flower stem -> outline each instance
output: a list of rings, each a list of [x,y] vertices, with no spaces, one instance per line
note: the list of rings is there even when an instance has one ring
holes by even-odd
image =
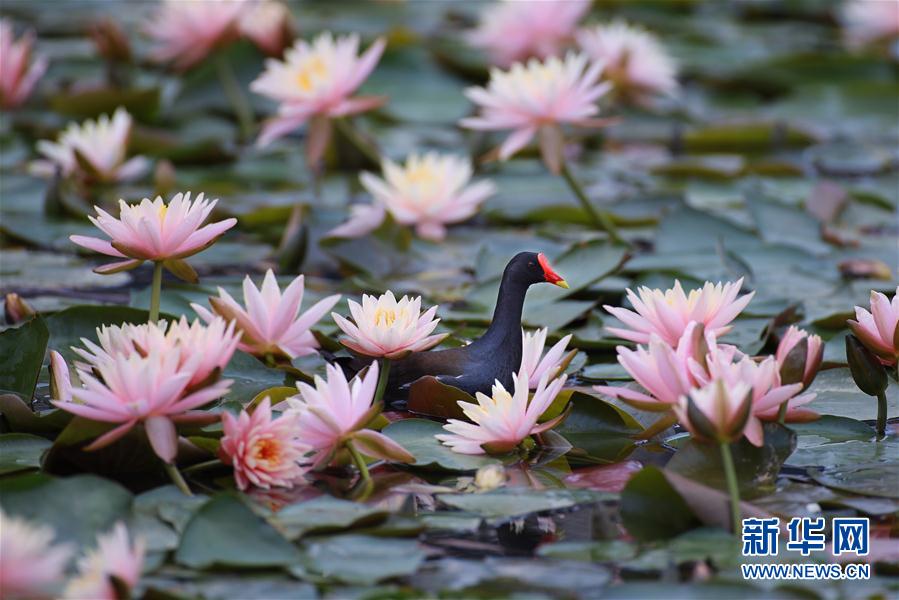
[[[372,146],[368,141],[364,139],[349,121],[345,118],[335,118],[334,123],[343,136],[365,157],[376,166],[381,166],[381,156],[377,149]]]
[[[787,400],[780,405],[777,418],[777,422],[782,425],[786,424],[785,423],[786,415],[789,401]]]
[[[720,450],[730,499],[733,534],[737,535],[741,530],[741,518],[739,488],[735,469],[729,443],[723,441],[720,445]]]
[[[252,137],[254,121],[253,111],[227,59],[223,54],[219,53],[215,60],[218,76],[223,89],[233,109],[238,121],[242,140],[247,141]]]
[[[160,310],[160,301],[162,282],[163,261],[154,262],[152,283],[151,286],[151,295],[149,313],[149,323],[155,323],[158,321]]]
[[[594,227],[604,230],[615,243],[625,243],[619,234],[614,224],[605,212],[594,208],[579,182],[575,178],[566,161],[562,161],[560,172],[567,184],[579,201],[582,207],[587,214]]]
[[[876,426],[877,436],[878,440],[885,438],[887,414],[887,400],[885,391],[881,391],[877,396],[878,408]]]
[[[188,496],[193,496],[192,492],[177,467],[174,463],[163,462],[164,468],[172,481],[179,489],[183,493]]]
[[[377,403],[382,401],[385,393],[391,366],[391,361],[386,358],[382,358],[379,363],[380,368],[377,385],[374,398],[373,403]]]
[[[366,463],[363,457],[355,447],[352,441],[346,441],[346,447],[350,454],[355,465],[359,471],[363,482],[363,490],[361,494],[357,499],[363,501],[368,497],[373,489],[373,483]]]

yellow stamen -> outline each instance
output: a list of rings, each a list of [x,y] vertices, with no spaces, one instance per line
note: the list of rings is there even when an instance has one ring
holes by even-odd
[[[308,92],[312,90],[315,86],[316,81],[324,78],[327,74],[327,66],[325,62],[321,57],[313,56],[302,66],[302,70],[297,74],[297,83],[301,90]]]

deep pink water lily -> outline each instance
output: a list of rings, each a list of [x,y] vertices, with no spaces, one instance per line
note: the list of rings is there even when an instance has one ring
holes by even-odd
[[[233,466],[235,481],[239,489],[244,490],[251,486],[266,489],[273,487],[292,488],[309,469],[301,464],[309,448],[299,436],[299,413],[290,410],[276,417],[272,413],[270,399],[266,397],[250,412],[244,410],[236,417],[227,411],[221,415],[224,432],[219,449],[219,455],[223,462]]]

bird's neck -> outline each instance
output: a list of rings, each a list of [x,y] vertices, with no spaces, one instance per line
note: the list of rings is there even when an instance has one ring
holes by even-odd
[[[504,276],[500,286],[492,321],[490,326],[481,339],[486,344],[492,345],[497,344],[512,344],[513,349],[521,346],[521,322],[524,299],[528,288],[528,284],[511,281],[508,277]]]

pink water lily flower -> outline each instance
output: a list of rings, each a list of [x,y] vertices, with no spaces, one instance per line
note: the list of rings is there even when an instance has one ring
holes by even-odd
[[[790,326],[781,339],[776,350],[775,357],[783,376],[785,365],[788,369],[793,365],[786,365],[791,353],[802,340],[806,339],[806,351],[799,366],[801,372],[797,374],[805,387],[809,386],[813,381],[819,369],[823,359],[824,345],[820,336],[811,334],[795,326]]]
[[[752,405],[752,414],[764,421],[772,421],[777,419],[781,404],[788,402],[786,419],[792,422],[814,420],[819,414],[803,406],[815,399],[816,393],[801,393],[803,389],[803,382],[786,385],[782,384],[780,376],[780,365],[773,355],[759,361],[744,355],[732,346],[718,346],[709,350],[704,367],[692,360],[690,364],[691,372],[701,386],[707,385],[715,379],[723,380],[730,387],[742,382],[751,387]]]
[[[376,203],[384,206],[398,223],[405,225],[414,225],[419,236],[435,241],[441,241],[446,235],[446,225],[463,221],[474,215],[483,201],[495,192],[495,187],[489,180],[468,185],[472,175],[472,167],[467,158],[431,153],[409,155],[404,166],[385,159],[382,165],[384,180],[370,173],[361,173],[360,182],[374,196]]]
[[[325,237],[336,238],[355,238],[362,237],[375,230],[382,224],[386,216],[386,209],[384,205],[380,203],[372,204],[354,204],[350,206],[350,216],[347,221],[330,230]]]
[[[335,38],[330,32],[324,32],[310,43],[300,39],[285,53],[284,60],[270,59],[266,61],[266,69],[250,86],[251,90],[280,103],[277,116],[266,123],[257,143],[263,146],[301,126],[314,116],[339,117],[367,111],[383,103],[383,98],[363,97],[351,97],[374,69],[386,45],[384,39],[378,39],[360,57],[359,52],[359,36],[354,34]]]
[[[47,70],[47,59],[41,56],[32,61],[32,49],[35,39],[34,31],[29,31],[16,39],[14,34],[12,21],[5,18],[0,20],[0,108],[7,109],[17,108],[27,100],[36,84]]]
[[[596,102],[612,87],[606,82],[599,82],[603,68],[602,62],[591,62],[586,55],[570,53],[563,59],[551,57],[543,61],[532,59],[525,64],[515,62],[509,70],[491,69],[487,87],[471,87],[466,90],[466,96],[481,108],[478,116],[461,119],[460,124],[466,128],[492,131],[511,130],[512,132],[498,149],[498,157],[504,161],[526,146],[542,128],[569,124],[586,127],[602,125],[606,122],[592,118],[600,112]]]
[[[88,120],[81,124],[71,123],[59,137],[58,142],[39,141],[36,149],[48,159],[35,161],[30,165],[31,173],[42,176],[53,176],[58,168],[65,177],[74,176],[89,182],[97,181],[102,182],[129,181],[141,177],[149,170],[150,161],[141,155],[126,160],[127,150],[133,124],[132,116],[121,106],[116,110],[111,119],[105,114],[94,120]]]
[[[173,62],[176,69],[185,70],[199,63],[215,50],[237,39],[238,35],[238,23],[245,7],[245,0],[162,0],[157,11],[143,30],[157,43],[151,57],[158,62]]]
[[[754,291],[737,299],[743,281],[742,277],[738,281],[725,284],[706,282],[701,289],[691,290],[689,295],[685,294],[679,281],[675,281],[674,287],[667,290],[651,289],[644,287],[638,289],[639,296],[628,289],[627,296],[634,310],[604,305],[605,309],[623,323],[626,328],[606,327],[607,331],[624,339],[639,343],[648,343],[654,333],[671,346],[675,346],[689,324],[694,321],[699,322],[717,338],[727,333],[731,328],[728,324],[742,311],[754,296]]]
[[[99,437],[85,449],[91,450],[104,447],[121,438],[139,423],[143,424],[151,444],[157,455],[169,464],[174,460],[177,450],[177,436],[175,424],[181,422],[204,422],[216,417],[206,412],[193,410],[226,394],[232,382],[228,380],[219,380],[193,391],[189,387],[193,373],[183,366],[181,347],[175,347],[165,352],[155,351],[143,356],[138,353],[127,356],[117,354],[90,366],[92,371],[80,370],[79,375],[84,387],[72,389],[72,401],[53,401],[54,406],[90,420],[119,424],[115,428]]]
[[[177,261],[193,255],[210,246],[226,231],[236,224],[236,219],[232,218],[202,226],[202,224],[212,211],[219,200],[205,200],[202,192],[191,202],[190,192],[176,194],[167,204],[159,195],[154,201],[146,197],[138,204],[128,204],[120,200],[120,218],[118,219],[96,206],[97,217],[89,216],[90,221],[108,236],[109,240],[79,235],[70,235],[70,240],[76,244],[94,251],[123,260],[98,267],[94,270],[102,275],[135,268],[147,260],[156,262]],[[173,266],[176,276],[189,266]]]
[[[271,56],[280,56],[291,43],[293,38],[293,20],[288,6],[283,2],[276,0],[249,0],[238,23],[239,31],[241,35],[249,39],[264,52]]]
[[[747,406],[751,392],[750,386],[744,381],[729,383],[721,379],[714,379],[703,387],[694,389],[688,395],[684,395],[674,407],[674,411],[682,425],[686,427],[696,439],[721,443],[729,443],[737,440],[745,435],[748,441],[759,448],[762,444],[764,435],[761,423]]]
[[[211,322],[216,318],[213,312],[230,321],[235,321],[241,333],[239,349],[259,357],[273,356],[290,359],[315,353],[320,346],[310,329],[342,298],[339,294],[329,296],[319,301],[301,314],[300,310],[304,292],[304,275],[298,276],[281,292],[273,272],[270,268],[266,273],[261,288],[255,286],[249,276],[245,277],[243,284],[243,292],[245,308],[223,289],[219,288],[219,296],[209,298],[213,313],[199,304],[192,304],[193,309],[207,322]]]
[[[50,390],[50,395],[53,400],[57,400],[65,402],[71,401],[71,394],[72,388],[71,375],[67,363],[60,353],[52,349],[49,354]]]
[[[624,346],[617,346],[618,361],[644,391],[622,386],[593,386],[596,391],[622,400],[642,410],[663,411],[672,408],[682,396],[689,394],[692,389],[709,378],[703,373],[694,373],[690,367],[702,369],[707,349],[716,347],[715,337],[707,330],[698,329],[698,323],[692,322],[687,327],[674,348],[655,333],[651,334],[648,345],[631,349]],[[701,331],[704,338],[698,338]]]
[[[211,318],[205,326],[197,319],[190,324],[183,315],[180,320],[169,324],[164,321],[140,324],[104,325],[97,329],[98,344],[86,338],[81,339],[84,348],[73,347],[73,351],[87,362],[76,364],[77,369],[90,371],[94,366],[117,356],[129,357],[133,355],[146,356],[153,353],[167,353],[177,349],[179,353],[179,370],[190,374],[189,386],[194,386],[217,378],[225,368],[236,350],[239,339],[239,332],[235,331],[235,323],[226,321],[219,317]]]
[[[343,345],[357,353],[369,356],[391,359],[400,358],[408,353],[427,350],[440,343],[448,334],[431,335],[440,320],[433,318],[438,307],[434,306],[421,314],[421,296],[411,299],[406,295],[398,302],[390,290],[378,298],[363,293],[361,305],[351,300],[348,301],[353,322],[336,313],[331,313],[338,327],[347,335],[340,340]]]
[[[885,365],[889,366],[896,365],[899,360],[899,287],[897,287],[894,297],[890,301],[883,293],[872,291],[870,297],[870,311],[856,305],[855,310],[856,319],[847,321],[848,326],[860,341]]]
[[[373,363],[363,375],[356,376],[350,385],[340,367],[330,364],[326,368],[326,380],[315,375],[314,386],[301,382],[297,383],[299,394],[286,400],[290,409],[298,413],[296,433],[301,441],[313,450],[312,460],[316,468],[325,467],[337,451],[350,441],[363,455],[398,462],[415,462],[414,458],[396,442],[377,431],[365,428],[380,411],[380,405],[374,403],[379,368],[377,363]]]
[[[243,409],[237,418],[229,412],[221,413],[224,432],[219,449],[219,456],[224,463],[233,466],[235,481],[239,489],[245,490],[252,485],[264,489],[275,487],[291,488],[301,480],[308,468],[300,464],[310,448],[299,438],[299,413],[291,410],[273,418],[270,400],[267,396],[250,413]]]
[[[470,422],[451,418],[443,428],[450,433],[435,435],[436,438],[456,452],[466,454],[503,453],[511,451],[531,435],[543,432],[557,425],[564,415],[538,425],[539,417],[548,409],[566,381],[567,376],[563,375],[550,380],[548,372],[544,374],[531,397],[529,398],[528,374],[522,370],[514,375],[514,393],[509,393],[498,380],[494,383],[490,397],[480,392],[476,394],[477,404],[459,401],[459,405]]]
[[[845,35],[848,45],[855,48],[878,42],[899,38],[899,2],[892,0],[883,1],[877,0],[849,0],[843,5],[842,18]]]
[[[42,598],[54,597],[63,580],[66,567],[75,549],[69,544],[53,543],[55,533],[52,527],[9,515],[0,508],[0,591],[4,600]]]
[[[577,24],[590,8],[590,0],[552,0],[530,1],[506,0],[493,4],[483,13],[478,28],[467,37],[474,46],[485,49],[492,63],[502,67],[508,67],[513,63],[533,57],[541,59],[556,55],[571,41]]]
[[[579,45],[592,59],[605,63],[604,75],[621,95],[640,101],[651,95],[670,95],[677,89],[676,68],[669,54],[653,34],[640,27],[630,25],[622,21],[617,21],[607,25],[600,25],[579,31],[577,37]]]
[[[142,538],[132,539],[124,522],[118,522],[111,531],[97,538],[97,546],[78,560],[78,573],[67,585],[62,598],[70,600],[116,600],[121,598],[120,589],[113,585],[112,578],[116,579],[119,585],[132,591],[139,582],[143,566],[145,554],[145,542]]]
[[[566,335],[550,348],[544,356],[543,352],[549,328],[543,328],[531,333],[522,330],[523,341],[522,346],[522,358],[519,371],[527,373],[529,378],[529,388],[535,389],[544,375],[548,374],[550,380],[560,375],[565,366],[573,356],[573,351],[567,356],[565,350],[573,335],[571,334]]]

